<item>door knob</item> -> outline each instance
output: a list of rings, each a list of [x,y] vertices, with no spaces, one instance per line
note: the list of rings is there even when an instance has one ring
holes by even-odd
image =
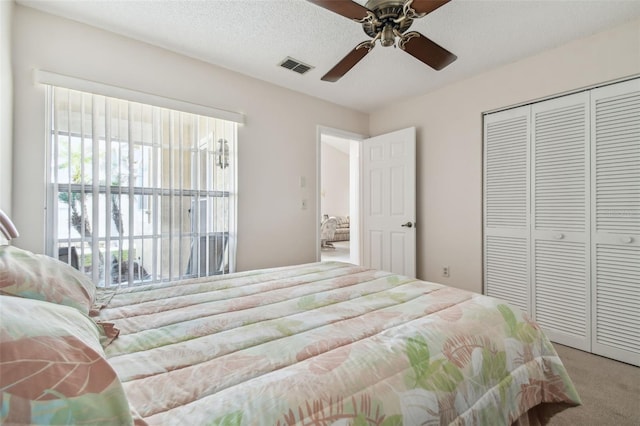
[[[633,238],[629,236],[625,237],[622,237],[622,242],[625,243],[629,243],[633,242]]]
[[[560,233],[557,234],[556,235],[555,233],[554,238],[559,240],[564,238],[564,234]]]
[[[400,225],[403,227],[405,227],[412,228],[413,226],[412,222],[407,222],[407,223]]]

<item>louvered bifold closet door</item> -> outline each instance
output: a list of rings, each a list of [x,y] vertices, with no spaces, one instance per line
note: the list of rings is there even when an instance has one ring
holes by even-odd
[[[640,366],[640,80],[637,79],[593,90],[591,95],[592,125],[592,154],[594,158],[594,172],[592,178],[592,195],[595,201],[592,206],[592,241],[593,259],[592,263],[594,284],[592,296],[593,324],[593,352]]]
[[[487,295],[503,299],[529,313],[530,303],[529,278],[529,162],[528,158],[529,140],[529,106],[487,115],[484,120],[484,290]]]
[[[590,314],[589,221],[589,179],[590,161],[589,157],[588,92],[576,94],[532,105],[532,236],[533,314],[535,319],[547,333],[551,340],[585,350],[590,350],[591,340]]]

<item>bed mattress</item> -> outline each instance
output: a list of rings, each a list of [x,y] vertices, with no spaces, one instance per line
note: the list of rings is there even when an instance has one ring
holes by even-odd
[[[106,357],[120,378],[132,409],[149,424],[280,425],[334,425],[510,424],[517,421],[535,423],[564,408],[581,402],[554,348],[536,323],[502,300],[390,273],[337,262],[324,262],[188,280],[177,283],[98,291],[101,305],[96,319],[114,324],[120,335],[105,348]]]

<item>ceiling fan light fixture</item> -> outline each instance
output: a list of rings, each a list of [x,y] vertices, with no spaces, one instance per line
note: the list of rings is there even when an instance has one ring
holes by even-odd
[[[383,29],[381,33],[381,37],[380,40],[381,45],[386,47],[391,46],[395,44],[395,35],[394,28],[389,24],[387,24]]]

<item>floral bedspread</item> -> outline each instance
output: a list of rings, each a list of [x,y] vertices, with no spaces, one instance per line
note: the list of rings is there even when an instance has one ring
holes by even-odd
[[[433,283],[338,262],[328,262],[255,271],[184,281],[171,285],[129,288],[99,294],[107,302],[97,319],[114,323],[121,333],[104,351],[122,382],[131,405],[148,424],[269,425],[335,425],[510,424],[537,405],[562,408],[581,403],[575,389],[552,345],[534,322],[503,301]]]

